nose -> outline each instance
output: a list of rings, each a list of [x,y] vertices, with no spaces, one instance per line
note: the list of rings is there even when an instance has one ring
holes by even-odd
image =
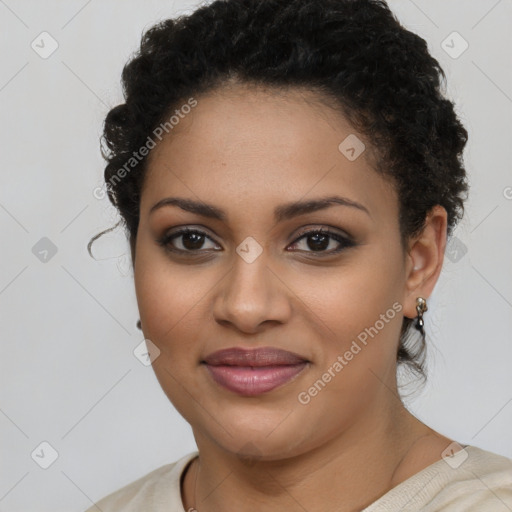
[[[239,256],[235,255],[232,269],[224,278],[219,285],[214,301],[213,313],[216,321],[221,325],[233,327],[244,333],[256,333],[264,329],[266,324],[283,324],[287,322],[291,313],[290,290],[279,276],[277,272],[269,266],[264,252],[254,261],[249,263]]]

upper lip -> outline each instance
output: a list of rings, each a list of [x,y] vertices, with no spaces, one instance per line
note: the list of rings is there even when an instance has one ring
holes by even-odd
[[[308,360],[297,354],[284,350],[271,347],[265,347],[253,349],[247,349],[236,347],[229,348],[217,351],[207,356],[202,362],[211,365],[250,366],[257,366],[295,365],[306,362]]]

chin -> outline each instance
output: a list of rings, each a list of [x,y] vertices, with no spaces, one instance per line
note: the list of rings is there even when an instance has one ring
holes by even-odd
[[[282,421],[288,414],[265,416],[265,422],[261,422],[261,416],[255,410],[253,414],[245,415],[244,419],[231,418],[227,415],[216,417],[221,425],[228,424],[229,428],[225,430],[216,422],[201,425],[199,431],[209,438],[207,445],[212,442],[227,452],[245,459],[264,460],[281,460],[299,455],[311,448],[312,437],[307,430],[291,421]],[[196,429],[193,427],[199,449],[201,448],[201,438],[196,437]],[[276,419],[272,423],[270,419]]]

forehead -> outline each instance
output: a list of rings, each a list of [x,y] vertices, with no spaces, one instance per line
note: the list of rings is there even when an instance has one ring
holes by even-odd
[[[224,210],[243,208],[256,212],[283,203],[329,195],[338,194],[364,204],[374,217],[386,215],[397,216],[397,195],[390,181],[375,172],[372,167],[373,155],[368,141],[354,129],[338,110],[326,105],[326,98],[310,91],[297,89],[275,90],[252,86],[228,87],[196,98],[198,104],[186,114],[181,115],[179,121],[152,151],[148,161],[141,204],[141,215],[147,214],[153,204],[166,196],[176,195],[219,205]],[[357,153],[345,151],[353,147]]]

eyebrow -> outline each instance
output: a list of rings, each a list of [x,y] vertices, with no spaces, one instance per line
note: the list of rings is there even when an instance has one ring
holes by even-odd
[[[353,200],[339,196],[329,196],[316,199],[286,203],[275,208],[274,213],[275,220],[279,222],[301,215],[318,211],[336,205],[346,206],[354,208],[367,213],[371,218],[371,214],[365,206]],[[149,214],[165,206],[176,206],[186,211],[205,217],[222,221],[226,221],[227,217],[226,212],[213,205],[189,199],[174,197],[168,197],[159,201],[151,207]]]

